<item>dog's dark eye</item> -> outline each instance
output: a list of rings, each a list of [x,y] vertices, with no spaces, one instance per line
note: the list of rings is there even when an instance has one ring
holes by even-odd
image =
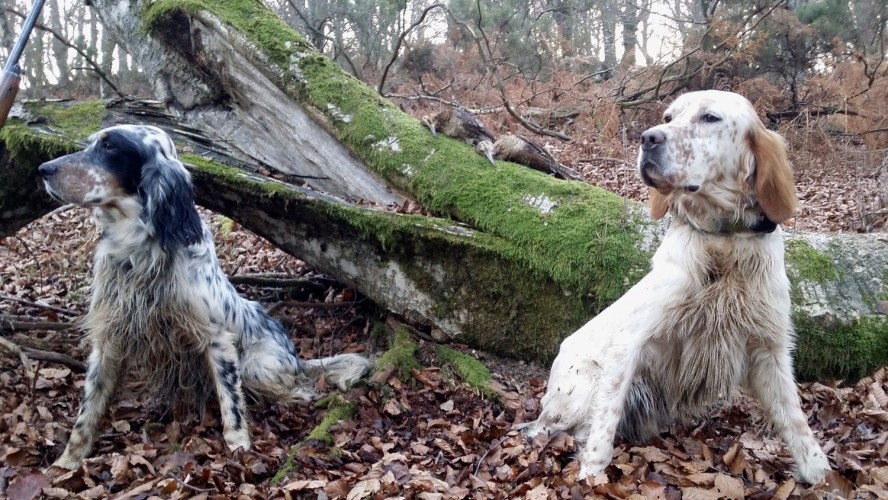
[[[708,123],[713,123],[721,121],[721,119],[719,116],[709,113],[705,113],[702,118],[702,121]]]
[[[112,151],[116,148],[115,147],[110,141],[103,141],[99,144],[101,144],[101,148],[106,151]]]
[[[672,116],[670,115],[664,115],[663,119],[664,123],[668,123],[671,122],[672,118]]]

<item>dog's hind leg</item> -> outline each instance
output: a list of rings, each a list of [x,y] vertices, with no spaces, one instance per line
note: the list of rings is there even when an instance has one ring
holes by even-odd
[[[122,361],[113,357],[100,343],[94,343],[89,359],[83,398],[78,415],[64,452],[52,465],[70,469],[76,469],[92,450],[97,434],[98,427],[108,408],[111,398],[116,390],[122,370]]]
[[[751,352],[749,356],[749,369],[746,386],[760,402],[770,423],[778,435],[784,440],[790,453],[796,462],[799,478],[806,483],[815,484],[821,481],[830,467],[826,456],[809,427],[806,416],[801,409],[797,388],[792,375],[791,359],[788,347],[771,349],[762,347]]]
[[[232,451],[238,448],[250,449],[250,440],[245,402],[241,386],[238,353],[234,343],[234,337],[231,332],[220,330],[215,334],[207,352],[208,364],[214,383],[219,403],[223,426],[223,434],[226,444]]]

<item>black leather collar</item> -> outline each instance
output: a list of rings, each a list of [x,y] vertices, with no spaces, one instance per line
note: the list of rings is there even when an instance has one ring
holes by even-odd
[[[761,234],[773,233],[777,229],[778,224],[770,220],[762,213],[758,219],[754,224],[749,225],[742,221],[725,221],[718,230],[705,230],[697,226],[689,220],[686,222],[695,230],[706,234],[719,235],[729,235],[746,233]]]

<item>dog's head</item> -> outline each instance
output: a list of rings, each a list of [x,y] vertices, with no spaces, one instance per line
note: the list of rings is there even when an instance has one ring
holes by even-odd
[[[732,218],[739,220],[746,216],[744,212],[755,206],[771,221],[780,223],[792,216],[797,203],[791,169],[787,159],[785,143],[779,135],[766,129],[749,101],[735,93],[720,91],[701,91],[684,94],[674,101],[664,113],[664,123],[649,129],[642,134],[638,165],[640,177],[651,189],[652,217],[661,218],[670,208],[681,206],[689,212],[706,213],[713,218]]]
[[[137,214],[149,227],[163,248],[167,250],[176,245],[187,245],[197,242],[202,236],[202,226],[194,205],[190,175],[178,159],[173,141],[165,132],[153,126],[119,125],[101,130],[89,138],[87,148],[82,151],[64,156],[43,164],[39,167],[47,192],[60,201],[126,215],[132,211],[124,209],[136,204]]]

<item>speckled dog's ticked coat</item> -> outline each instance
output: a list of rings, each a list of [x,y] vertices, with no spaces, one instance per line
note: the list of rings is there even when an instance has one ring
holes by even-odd
[[[298,352],[281,324],[266,314],[261,305],[241,298],[220,269],[211,235],[196,212],[189,173],[178,160],[172,139],[155,126],[123,126],[110,127],[92,136],[88,148],[39,166],[48,192],[61,201],[92,208],[103,232],[94,259],[94,276],[90,309],[83,322],[92,345],[82,405],[65,451],[54,465],[75,469],[91,451],[99,425],[125,369],[136,372],[161,399],[173,396],[198,404],[214,392],[219,400],[226,444],[232,449],[250,447],[243,389],[255,396],[283,402],[313,398],[313,379],[322,376],[343,388],[362,377],[370,363],[356,353],[315,360],[300,360]]]

